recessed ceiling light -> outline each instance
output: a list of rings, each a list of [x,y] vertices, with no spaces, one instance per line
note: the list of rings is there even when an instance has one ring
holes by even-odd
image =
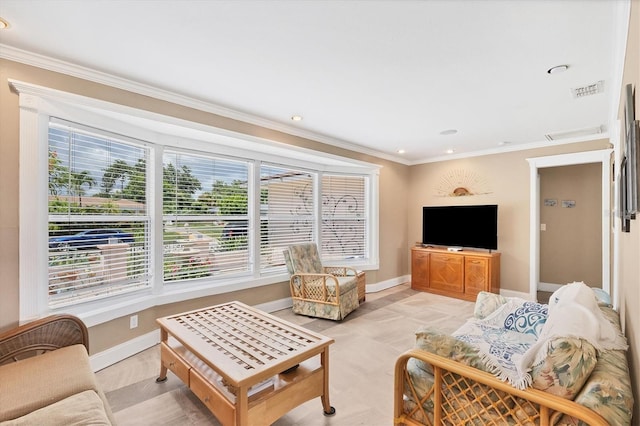
[[[457,133],[457,130],[455,129],[447,129],[449,130],[444,130],[439,133],[442,135],[452,135]]]
[[[447,149],[446,152],[448,154],[452,154],[456,151],[454,149],[450,148],[451,149]]]
[[[2,18],[0,18],[0,29],[5,29],[9,27],[9,25],[7,21]]]
[[[403,149],[398,149],[397,152],[399,154],[404,154],[405,152],[405,150]]]
[[[568,65],[559,65],[557,66],[552,67],[546,71],[548,72],[546,73],[551,74],[562,73],[568,69]]]
[[[302,121],[303,119],[304,118],[300,115],[296,114],[291,116],[291,120],[295,121],[299,122],[297,121]]]

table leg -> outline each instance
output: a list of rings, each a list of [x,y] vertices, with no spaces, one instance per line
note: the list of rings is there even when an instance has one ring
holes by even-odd
[[[325,416],[333,416],[336,412],[335,408],[330,405],[329,396],[329,350],[328,346],[320,353],[321,359],[321,363],[323,370],[324,377],[323,382],[323,393],[321,399],[323,407],[323,412]]]
[[[161,363],[160,373],[158,377],[156,378],[156,382],[159,383],[165,382],[168,379],[167,374],[167,368]]]
[[[237,389],[236,400],[236,426],[248,426],[248,386],[241,386]]]
[[[156,382],[159,383],[165,382],[167,379],[167,369],[161,359],[160,362],[160,373],[158,377],[156,378]],[[167,342],[168,340],[168,333],[165,329],[161,328],[161,342]]]

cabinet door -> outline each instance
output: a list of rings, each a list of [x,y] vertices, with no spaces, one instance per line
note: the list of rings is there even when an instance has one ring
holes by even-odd
[[[429,260],[429,253],[424,251],[416,250],[412,250],[411,277],[411,287],[416,290],[423,290],[428,288]]]
[[[464,284],[463,280],[464,274],[464,256],[460,255],[453,255],[437,253],[432,253],[430,256],[429,281],[429,288],[452,292],[457,292],[462,293],[464,290]]]
[[[488,259],[483,257],[465,256],[464,289],[465,294],[475,296],[481,291],[491,291],[489,283],[489,263]]]

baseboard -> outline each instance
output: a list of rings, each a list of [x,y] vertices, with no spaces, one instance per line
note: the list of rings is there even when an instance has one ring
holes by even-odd
[[[557,284],[549,283],[539,282],[537,288],[540,291],[550,292],[554,292],[562,287],[562,284]]]
[[[500,295],[504,296],[505,297],[516,297],[527,300],[530,300],[530,294],[528,293],[505,289],[500,289]]]
[[[398,277],[384,281],[373,284],[366,284],[366,293],[373,293],[394,287],[398,285],[406,283],[411,281],[411,275],[406,275],[404,276]]]
[[[160,342],[160,334],[159,329],[137,337],[91,356],[90,361],[93,371],[99,371],[151,347]],[[374,284],[366,284],[366,293],[375,292],[390,288],[410,281],[410,275],[406,275]],[[291,298],[284,298],[256,305],[256,308],[266,312],[273,312],[284,309],[290,308],[292,304]]]
[[[511,290],[501,289],[500,292],[501,295],[507,297],[517,297],[529,300],[531,299],[529,293],[520,292]],[[552,293],[562,287],[562,284],[558,284],[539,282],[537,288],[538,291],[543,291]]]
[[[160,333],[158,329],[115,346],[99,353],[95,354],[90,357],[90,363],[93,371],[98,371],[103,369],[149,348],[160,342]],[[266,312],[273,312],[291,307],[292,303],[291,298],[285,298],[257,305],[254,307]]]
[[[160,341],[160,330],[158,329],[137,337],[91,356],[90,357],[90,363],[94,372],[98,371],[134,355],[159,343]]]

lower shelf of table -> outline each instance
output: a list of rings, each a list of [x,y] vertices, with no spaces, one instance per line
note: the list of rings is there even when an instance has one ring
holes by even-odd
[[[247,425],[260,424],[270,424],[292,409],[309,400],[324,395],[324,368],[317,359],[311,359],[303,362],[294,371],[284,374],[278,374],[249,388],[247,401],[239,401],[232,387],[227,386],[221,376],[193,354],[180,345],[170,346],[163,342],[161,346],[161,361],[164,366],[182,380],[216,417],[224,425],[236,425],[238,418],[245,419]],[[239,416],[238,410],[247,410]]]

